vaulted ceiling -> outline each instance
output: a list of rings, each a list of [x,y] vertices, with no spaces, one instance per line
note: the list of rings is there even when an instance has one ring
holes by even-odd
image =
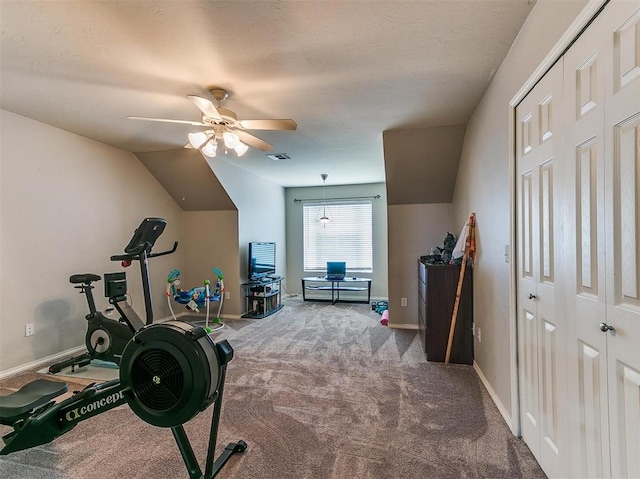
[[[224,104],[241,118],[293,118],[298,124],[297,131],[254,131],[255,135],[275,145],[272,153],[287,153],[291,159],[272,162],[263,151],[252,149],[240,159],[229,153],[227,161],[283,186],[321,185],[320,173],[329,173],[330,184],[385,182],[384,157],[389,154],[383,146],[383,131],[465,125],[533,5],[533,0],[295,1],[156,1],[146,0],[38,1],[1,1],[0,86],[1,108],[149,158],[156,152],[164,162],[169,150],[181,150],[192,125],[131,121],[128,115],[200,121],[200,113],[186,95],[209,97],[209,87],[220,86],[231,92]],[[438,158],[415,151],[411,161],[426,162],[422,169],[439,168]],[[397,153],[395,161],[403,161],[404,155]]]

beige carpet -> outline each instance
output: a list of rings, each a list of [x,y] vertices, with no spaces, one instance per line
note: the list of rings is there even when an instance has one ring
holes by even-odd
[[[229,442],[243,439],[249,444],[246,453],[234,456],[217,477],[254,479],[349,478],[536,478],[545,476],[524,443],[512,435],[471,367],[426,362],[415,331],[393,330],[379,325],[379,316],[366,305],[304,303],[295,297],[276,315],[259,320],[229,320],[216,338],[229,340],[236,352],[229,366],[219,435],[218,452]],[[125,405],[79,424],[73,431],[47,445],[0,457],[0,477],[16,479],[57,479],[188,478],[170,431],[143,424]],[[185,426],[199,458],[203,458],[212,407]],[[4,394],[29,379],[33,374],[0,382],[0,394]]]

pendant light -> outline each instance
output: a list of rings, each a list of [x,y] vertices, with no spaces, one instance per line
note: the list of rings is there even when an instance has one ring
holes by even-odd
[[[324,225],[328,224],[331,220],[327,217],[326,210],[326,180],[328,176],[328,174],[321,174],[321,177],[323,181],[323,215],[320,219],[319,221]]]

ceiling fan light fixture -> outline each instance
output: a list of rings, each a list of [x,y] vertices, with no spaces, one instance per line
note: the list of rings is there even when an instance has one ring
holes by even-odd
[[[204,132],[195,132],[188,134],[189,142],[187,148],[202,149],[209,139],[213,137],[225,145],[225,154],[229,150],[235,150],[239,157],[245,154],[245,146],[236,147],[240,141],[245,145],[266,152],[272,150],[274,146],[245,130],[297,130],[297,123],[291,119],[265,119],[239,120],[235,112],[221,106],[222,102],[228,98],[229,92],[221,87],[213,87],[208,90],[217,104],[217,107],[212,100],[195,95],[186,95],[201,112],[200,121],[131,116],[127,118],[134,120],[184,124],[200,127],[207,127],[211,129]],[[208,152],[213,153],[210,146]]]
[[[217,150],[217,143],[214,139],[210,139],[201,149],[201,153],[210,158],[214,158],[216,156]]]
[[[330,220],[327,216],[323,216],[318,220],[323,224],[327,224],[331,221]]]
[[[247,145],[240,141],[238,141],[236,146],[234,148],[236,152],[238,157],[242,156],[247,152],[249,148]]]
[[[195,148],[199,148],[203,146],[207,141],[208,139],[208,135],[204,132],[193,132],[188,134],[188,139],[191,145]]]
[[[237,145],[239,141],[238,135],[232,132],[227,131],[223,133],[223,139],[226,147],[230,149],[234,149]]]

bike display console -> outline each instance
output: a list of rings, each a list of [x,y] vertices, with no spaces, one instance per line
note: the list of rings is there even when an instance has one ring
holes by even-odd
[[[282,277],[268,277],[258,281],[252,281],[242,284],[245,291],[246,303],[246,313],[241,317],[246,318],[263,318],[279,311],[283,306],[281,300],[281,287]]]

